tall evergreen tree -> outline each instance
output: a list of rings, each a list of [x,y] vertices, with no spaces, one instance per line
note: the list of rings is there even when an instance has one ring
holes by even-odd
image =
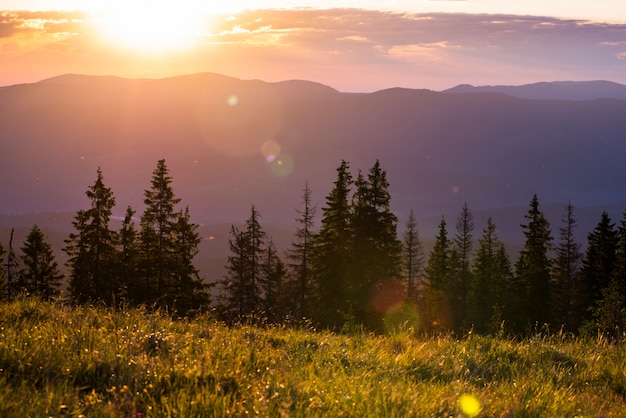
[[[496,228],[490,217],[487,222],[487,227],[483,230],[483,234],[479,241],[479,246],[473,264],[473,272],[467,299],[467,315],[468,325],[473,326],[476,332],[484,333],[497,331],[503,318],[504,305],[508,299],[506,293],[508,283],[510,279],[511,267],[504,246],[497,237]]]
[[[293,312],[298,318],[309,317],[311,309],[310,305],[312,296],[312,287],[313,271],[312,258],[314,243],[314,236],[313,225],[316,208],[311,202],[311,192],[307,182],[304,187],[302,205],[302,209],[297,209],[299,216],[296,220],[298,226],[296,230],[295,239],[292,243],[292,247],[287,256],[290,262],[288,266],[291,273],[290,292],[293,298]]]
[[[138,267],[139,257],[139,252],[138,233],[135,227],[134,217],[135,211],[128,205],[119,234],[119,266],[120,294],[133,302],[137,303],[143,301],[143,289],[138,285],[139,275]]]
[[[221,283],[224,294],[221,301],[224,317],[231,320],[247,316],[260,314],[263,309],[263,298],[261,285],[263,280],[264,266],[265,243],[266,235],[259,223],[259,213],[253,205],[250,216],[245,223],[245,230],[241,231],[231,225],[231,235],[230,246],[231,254],[228,258],[227,273]]]
[[[20,273],[21,278],[26,287],[26,291],[30,294],[41,298],[44,300],[49,300],[58,295],[59,291],[60,282],[63,276],[59,271],[51,246],[46,240],[44,233],[37,225],[34,225],[27,236],[25,241],[21,249],[22,254],[21,259],[23,267]]]
[[[583,259],[583,263],[581,272],[583,293],[584,298],[582,306],[586,321],[591,319],[591,313],[590,309],[603,297],[602,291],[609,286],[616,267],[619,235],[607,212],[603,211],[601,215],[601,219],[594,229],[587,235],[587,248]]]
[[[472,273],[471,268],[473,241],[473,233],[474,225],[473,216],[469,210],[467,203],[465,203],[457,219],[456,228],[456,234],[452,245],[453,253],[454,253],[452,270],[448,287],[453,326],[456,331],[461,331],[465,321],[464,319],[467,313],[466,302],[471,280]]]
[[[360,172],[356,182],[356,190],[353,200],[353,206],[351,223],[353,235],[352,242],[353,253],[348,284],[349,298],[353,313],[358,321],[365,323],[372,328],[379,328],[382,324],[380,314],[371,310],[370,294],[377,292],[385,280],[401,278],[401,266],[402,245],[397,236],[397,218],[390,210],[390,196],[385,171],[381,169],[378,159],[370,170],[366,180]]]
[[[115,203],[115,199],[112,191],[104,185],[102,172],[98,167],[97,178],[93,186],[89,187],[86,194],[91,201],[91,207],[87,210],[79,210],[72,224],[78,233],[72,233],[66,241],[66,246],[64,250],[69,256],[68,265],[70,269],[69,291],[72,298],[77,303],[91,302],[101,300],[110,305],[117,298],[119,291],[119,284],[116,267],[117,259],[117,247],[118,237],[116,232],[110,229],[109,223]]]
[[[452,254],[451,242],[447,235],[446,222],[443,216],[438,226],[439,232],[435,239],[433,248],[429,255],[425,273],[427,280],[425,284],[421,303],[423,314],[423,322],[426,329],[441,330],[450,330],[452,325],[448,294],[448,288],[451,270],[451,252]]]
[[[403,249],[404,273],[407,283],[407,295],[409,300],[416,304],[418,298],[418,290],[421,284],[420,281],[423,275],[425,259],[423,245],[420,238],[416,219],[413,210],[411,210],[406,224],[406,228],[403,237]]]
[[[5,257],[7,252],[4,248],[0,242],[0,301],[8,300],[8,286],[7,282],[6,265]]]
[[[574,231],[577,223],[573,212],[574,208],[572,204],[568,203],[565,208],[565,212],[562,218],[562,225],[559,229],[560,234],[560,238],[556,248],[556,257],[553,274],[553,304],[553,321],[556,327],[564,326],[566,330],[574,331],[579,327],[581,319],[577,313],[576,305],[577,306],[580,293],[580,265],[582,257],[581,248],[580,244],[576,241]]]
[[[261,280],[261,287],[263,298],[264,311],[267,318],[271,323],[275,323],[283,319],[286,313],[286,304],[284,288],[285,280],[287,272],[286,267],[278,255],[274,243],[270,240],[265,251],[266,255],[263,267],[263,274]]]
[[[552,237],[549,223],[539,208],[538,197],[534,195],[530,203],[530,208],[525,217],[527,224],[521,224],[525,238],[525,242],[515,267],[515,294],[519,296],[518,305],[512,304],[517,311],[513,321],[517,331],[524,331],[527,326],[540,326],[551,323],[551,310],[550,289],[552,260],[548,257],[551,246]]]
[[[249,294],[256,295],[260,292],[258,288],[249,289],[252,285],[250,281],[248,252],[250,247],[249,238],[245,231],[241,231],[233,225],[231,225],[231,238],[229,241],[230,255],[228,256],[226,268],[227,272],[224,278],[220,282],[222,289],[221,302],[222,316],[228,320],[233,320],[251,314],[254,310],[254,300],[248,300]]]
[[[176,246],[175,255],[175,263],[173,267],[174,286],[173,295],[170,305],[180,314],[186,314],[207,308],[210,301],[210,297],[208,291],[210,286],[204,283],[199,276],[199,271],[194,264],[194,259],[198,252],[198,247],[201,241],[198,231],[198,225],[191,222],[189,208],[185,206],[185,209],[179,213],[178,219],[174,229]]]
[[[14,229],[12,229],[10,235],[6,264],[7,288],[7,297],[9,301],[13,300],[19,291],[21,285],[20,280],[20,262],[13,245]]]
[[[144,294],[147,298],[144,302],[162,304],[166,301],[170,301],[175,288],[174,268],[176,264],[176,227],[180,215],[175,207],[180,201],[175,195],[171,184],[172,178],[166,165],[165,160],[161,159],[157,163],[151,179],[151,188],[144,192],[144,198],[145,209],[141,217],[141,227],[140,238],[142,255],[141,266]]]
[[[326,206],[322,208],[322,216],[320,229],[314,240],[313,269],[315,281],[315,316],[320,325],[332,328],[341,327],[348,313],[348,279],[352,250],[351,213],[349,200],[352,183],[352,177],[349,171],[349,164],[343,160],[337,170],[337,178],[334,183],[334,187],[326,198]]]

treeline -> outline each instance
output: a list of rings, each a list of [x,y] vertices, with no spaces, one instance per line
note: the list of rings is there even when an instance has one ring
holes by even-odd
[[[260,320],[276,323],[306,320],[321,328],[344,329],[354,326],[381,332],[391,326],[411,327],[417,332],[529,333],[545,327],[577,333],[600,333],[622,337],[626,318],[626,213],[618,228],[604,211],[596,228],[588,235],[584,254],[575,236],[576,221],[572,204],[566,205],[556,241],[550,225],[540,209],[537,196],[533,196],[521,227],[526,239],[514,265],[498,235],[495,222],[490,218],[477,239],[471,210],[464,204],[457,219],[453,236],[449,236],[446,220],[442,217],[432,250],[426,255],[413,211],[409,214],[402,237],[398,236],[398,219],[390,210],[389,184],[378,160],[366,174],[358,170],[355,178],[344,160],[337,169],[337,178],[322,207],[319,227],[315,229],[316,209],[311,200],[311,191],[305,183],[293,241],[287,252],[280,253],[261,225],[261,215],[253,205],[242,229],[232,225],[226,276],[217,282],[217,299],[211,300],[211,286],[201,280],[193,261],[200,241],[196,225],[190,222],[189,208],[179,209],[164,159],[158,162],[149,187],[144,193],[144,210],[138,220],[129,206],[119,230],[113,230],[110,225],[115,199],[98,168],[96,181],[86,192],[91,208],[78,211],[73,222],[75,232],[68,237],[64,250],[68,256],[68,296],[70,303],[102,303],[113,306],[129,304],[168,309],[182,316],[211,309],[225,321]],[[47,299],[58,297],[62,275],[40,228],[34,225],[17,255],[11,239],[7,252],[0,246],[2,284],[0,297],[12,300],[19,292]]]

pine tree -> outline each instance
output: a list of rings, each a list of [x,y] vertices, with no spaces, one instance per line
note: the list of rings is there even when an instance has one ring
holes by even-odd
[[[139,254],[138,232],[135,228],[134,216],[136,212],[128,205],[119,234],[119,266],[120,294],[136,304],[143,300],[141,287],[138,286],[139,274],[138,270]]]
[[[27,293],[38,297],[44,300],[49,300],[58,295],[60,282],[64,275],[59,273],[58,266],[53,253],[52,248],[46,239],[42,230],[36,225],[34,225],[27,236],[25,241],[21,249],[22,254],[21,259],[23,267],[20,273],[21,279],[25,283]]]
[[[116,232],[110,229],[109,222],[115,202],[112,190],[104,185],[102,172],[98,167],[96,183],[88,188],[86,195],[91,201],[91,208],[87,210],[79,210],[72,224],[78,233],[72,233],[66,241],[66,246],[64,250],[69,256],[68,265],[71,270],[69,284],[70,295],[75,302],[82,303],[101,300],[108,304],[112,304],[119,295],[119,283],[117,273],[117,247],[118,237]]]
[[[313,222],[316,210],[316,207],[311,205],[311,190],[306,182],[303,193],[302,209],[298,209],[299,218],[296,219],[298,226],[296,230],[295,239],[292,243],[292,247],[287,256],[290,262],[288,266],[291,273],[290,289],[290,293],[293,297],[293,307],[292,311],[300,318],[304,318],[309,317],[311,311],[310,306],[312,295],[312,280],[313,273],[312,256],[314,248],[314,241]]]
[[[241,231],[233,225],[231,227],[231,238],[229,241],[230,255],[228,256],[226,268],[227,272],[224,278],[220,283],[222,288],[221,303],[222,316],[228,320],[233,320],[251,314],[254,308],[253,301],[248,301],[248,295],[255,295],[259,293],[259,289],[248,289],[252,285],[249,281],[249,261],[248,252],[250,247],[249,238],[245,231]]]
[[[263,302],[265,314],[270,323],[276,323],[283,319],[286,312],[285,305],[286,305],[284,289],[284,284],[286,276],[286,266],[277,255],[277,251],[274,243],[270,240],[265,251],[266,257],[263,266],[263,273],[261,283],[261,288],[263,296]]]
[[[7,282],[6,265],[5,256],[8,254],[0,242],[0,301],[8,300],[8,289]]]
[[[529,223],[521,225],[526,239],[515,267],[515,294],[519,296],[518,304],[512,303],[516,310],[513,321],[517,331],[524,331],[527,326],[540,326],[551,323],[551,309],[550,290],[552,262],[549,257],[551,246],[552,237],[549,223],[539,208],[539,202],[535,194],[530,203],[530,208],[525,218]]]
[[[320,325],[325,327],[336,328],[343,325],[345,318],[350,314],[348,306],[348,279],[352,250],[351,214],[349,200],[352,183],[352,177],[349,171],[349,164],[343,160],[337,170],[337,178],[331,191],[326,199],[326,206],[321,209],[323,213],[319,232],[314,237],[313,269],[315,281],[315,316]]]
[[[421,305],[423,313],[423,322],[426,329],[430,329],[438,331],[443,330],[450,330],[452,325],[448,295],[448,288],[451,270],[451,243],[447,236],[446,221],[442,216],[439,226],[439,232],[435,239],[433,248],[429,255],[425,272],[426,276],[426,280]]]
[[[583,296],[582,307],[586,320],[591,320],[590,309],[598,303],[603,297],[603,289],[607,288],[611,282],[616,267],[619,236],[607,212],[603,211],[601,215],[601,219],[592,232],[587,235],[587,248],[583,259],[583,263],[581,271]]]
[[[511,272],[511,266],[503,244],[499,240],[496,233],[496,227],[490,217],[487,222],[487,227],[483,230],[483,234],[479,241],[479,246],[472,266],[473,270],[467,300],[467,325],[472,326],[476,332],[481,333],[495,332],[503,319],[503,312],[507,297],[506,292]]]
[[[264,270],[264,250],[266,235],[259,223],[259,212],[252,205],[250,217],[246,221],[244,231],[239,231],[235,226],[231,226],[231,235],[230,246],[231,254],[228,258],[227,273],[221,283],[223,292],[222,303],[223,314],[227,320],[240,319],[247,316],[260,315],[264,307],[261,287]]]
[[[473,216],[469,210],[467,203],[465,203],[457,219],[456,230],[456,234],[452,245],[454,257],[453,266],[449,284],[448,286],[453,326],[455,330],[461,331],[466,313],[466,306],[467,294],[470,286],[472,273],[471,270],[471,262],[473,242],[473,231],[474,227]]]
[[[360,172],[355,183],[356,187],[356,192],[353,198],[351,225],[353,234],[352,243],[352,259],[348,284],[349,299],[355,319],[360,322],[367,324],[370,328],[379,329],[382,325],[380,313],[372,311],[370,300],[370,294],[375,294],[384,283],[392,279],[401,279],[401,264],[402,244],[397,238],[397,219],[390,209],[390,196],[385,171],[381,169],[378,159],[368,173],[367,180]]]
[[[15,296],[20,292],[20,288],[22,285],[20,282],[20,264],[19,259],[14,249],[13,245],[14,229],[11,229],[9,244],[7,255],[6,265],[7,287],[7,299],[10,301],[14,300]]]
[[[198,225],[191,223],[189,208],[187,207],[179,213],[178,220],[175,226],[175,241],[176,245],[175,252],[175,264],[173,268],[175,281],[172,301],[171,305],[178,314],[188,314],[192,312],[196,312],[207,308],[210,302],[209,290],[210,286],[204,283],[199,276],[199,271],[194,265],[194,259],[198,252],[198,246],[202,240],[197,231]]]
[[[565,208],[565,213],[562,218],[562,225],[559,229],[560,237],[556,250],[556,256],[555,265],[553,273],[553,322],[556,327],[565,327],[565,329],[572,331],[576,330],[580,325],[581,318],[577,316],[576,307],[580,292],[580,265],[582,257],[581,248],[580,244],[576,242],[574,231],[577,224],[573,213],[574,207],[569,202]]]
[[[425,259],[423,245],[420,238],[416,220],[413,210],[411,210],[406,224],[406,228],[403,237],[403,249],[404,271],[404,276],[407,282],[407,294],[408,298],[411,302],[416,303],[418,299],[418,291],[421,278],[423,274]]]

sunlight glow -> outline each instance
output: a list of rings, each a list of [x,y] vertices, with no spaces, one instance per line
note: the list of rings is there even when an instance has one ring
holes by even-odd
[[[175,52],[193,48],[199,43],[210,25],[211,17],[224,11],[217,5],[212,5],[212,2],[200,7],[190,1],[156,0],[158,1],[136,0],[130,2],[117,0],[108,2],[106,8],[100,11],[95,19],[97,28],[103,39],[121,49],[126,49],[141,53],[152,53]]]
[[[477,416],[481,409],[481,405],[476,397],[470,394],[462,394],[459,399],[459,406],[462,412],[466,415],[470,417]]]

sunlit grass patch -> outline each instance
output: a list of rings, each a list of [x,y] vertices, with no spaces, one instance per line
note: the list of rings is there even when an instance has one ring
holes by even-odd
[[[176,321],[166,314],[139,309],[123,310],[67,306],[24,299],[10,304],[0,304],[0,416],[179,416],[379,416],[619,416],[626,407],[626,354],[622,346],[600,339],[546,336],[522,340],[472,335],[461,338],[442,336],[434,338],[416,337],[412,330],[398,331],[387,337],[365,333],[345,334],[286,327],[245,325],[229,327],[207,316]]]

